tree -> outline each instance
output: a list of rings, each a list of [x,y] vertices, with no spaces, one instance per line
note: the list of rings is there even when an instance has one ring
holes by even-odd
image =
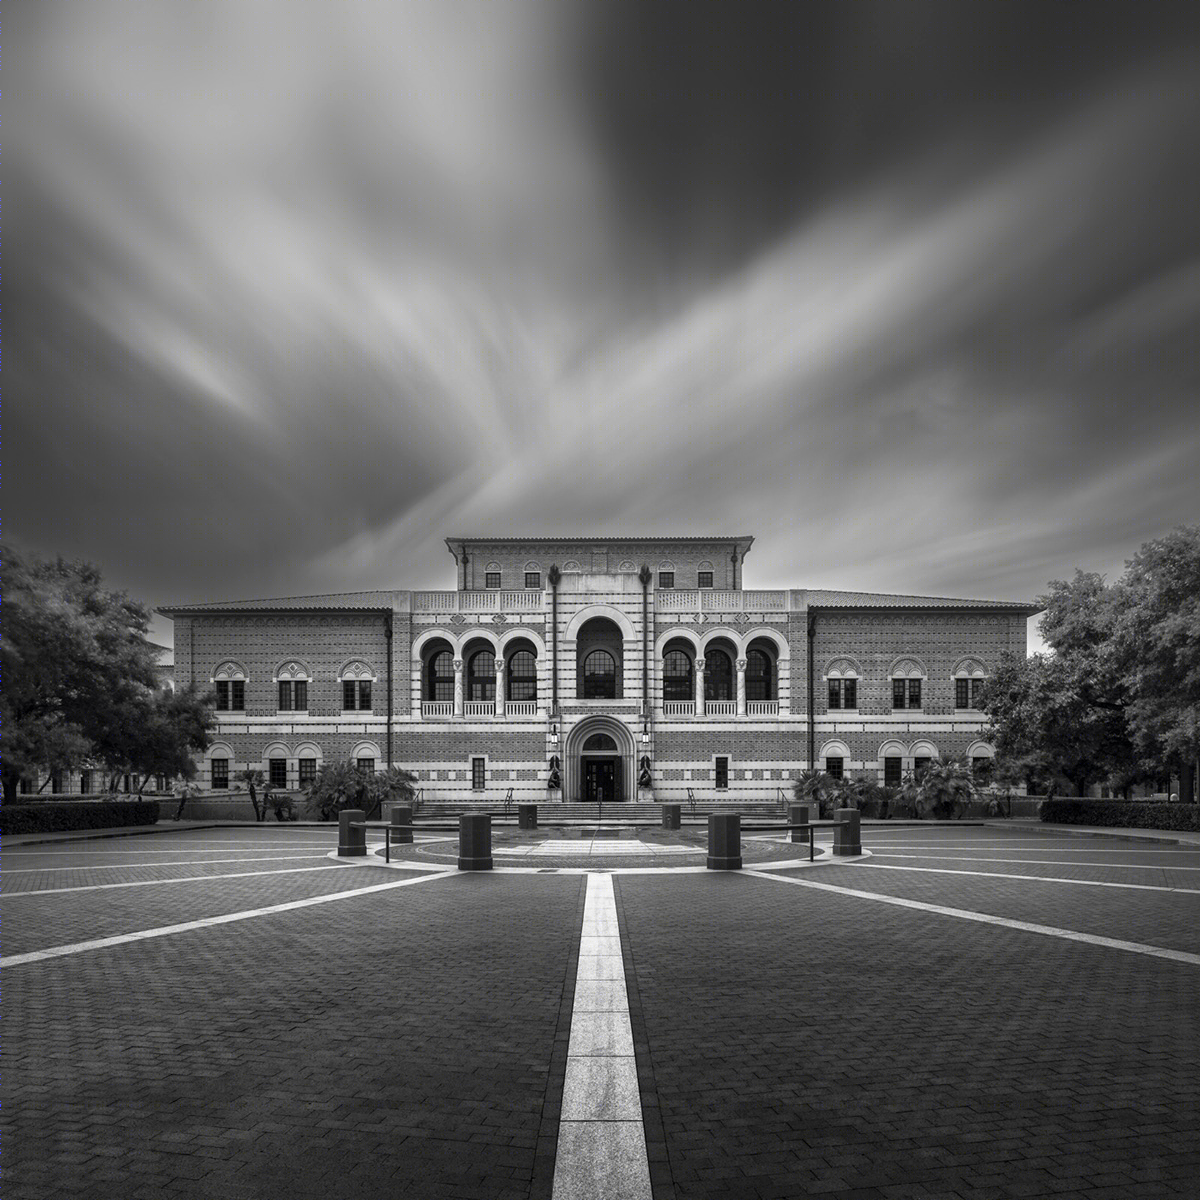
[[[264,820],[266,811],[265,794],[263,804],[260,808],[257,789],[264,786],[264,777],[262,771],[254,768],[246,768],[236,775],[235,790],[241,790],[241,786],[245,786],[249,795],[255,816],[255,821],[260,822]]]
[[[174,700],[162,695],[156,671],[156,650],[146,639],[150,611],[124,593],[104,590],[99,570],[90,564],[28,560],[8,549],[3,562],[4,636],[0,643],[0,715],[5,737],[2,773],[5,801],[14,799],[21,777],[74,769],[91,761],[144,773],[190,774],[190,751],[207,747],[206,699],[187,692]]]

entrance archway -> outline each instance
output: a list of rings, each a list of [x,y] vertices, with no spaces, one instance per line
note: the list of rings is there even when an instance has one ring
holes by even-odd
[[[632,734],[620,721],[608,716],[594,716],[581,721],[567,736],[564,798],[577,801],[612,803],[625,800],[636,795],[634,788],[634,743]]]

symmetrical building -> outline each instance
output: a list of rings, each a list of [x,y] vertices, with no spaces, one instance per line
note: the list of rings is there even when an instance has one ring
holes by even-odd
[[[889,783],[936,757],[991,758],[976,700],[979,688],[1004,652],[1025,653],[1028,603],[805,589],[747,590],[742,566],[754,540],[749,536],[689,538],[448,538],[457,566],[456,591],[377,591],[172,606],[176,682],[215,689],[219,725],[199,775],[203,786],[219,791],[245,766],[261,768],[278,787],[302,788],[325,762],[348,759],[376,769],[391,764],[414,771],[425,800],[567,800],[720,798],[769,799],[812,763],[835,774],[870,772]]]

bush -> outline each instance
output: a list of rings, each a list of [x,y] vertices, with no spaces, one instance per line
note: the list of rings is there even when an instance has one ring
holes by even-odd
[[[1039,807],[1039,817],[1041,821],[1076,825],[1188,831],[1200,831],[1200,804],[1160,803],[1133,801],[1094,799],[1046,799]]]
[[[153,824],[159,820],[159,801],[132,801],[68,802],[42,802],[32,805],[0,805],[0,830],[5,834],[108,828]]]

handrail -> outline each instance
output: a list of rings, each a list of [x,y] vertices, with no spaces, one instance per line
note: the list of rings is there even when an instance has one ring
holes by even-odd
[[[694,817],[697,804],[693,788],[686,788],[688,801],[690,806],[691,812]]]
[[[513,801],[513,788],[509,787],[507,790],[504,802],[505,815],[508,816],[510,813],[511,805]]]

